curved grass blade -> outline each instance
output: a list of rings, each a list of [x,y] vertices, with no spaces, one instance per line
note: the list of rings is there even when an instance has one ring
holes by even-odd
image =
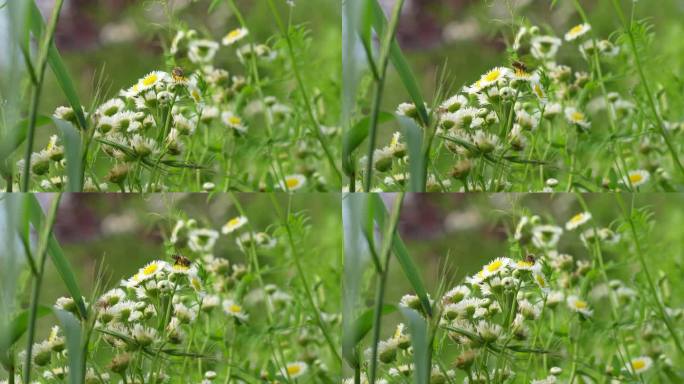
[[[83,184],[83,163],[81,136],[71,123],[55,118],[51,118],[62,134],[65,150],[67,178],[67,188],[69,192],[81,192]]]
[[[431,342],[429,339],[428,323],[419,313],[412,309],[402,307],[400,310],[403,316],[406,318],[413,348],[414,372],[414,384],[428,384],[430,381],[431,363]]]
[[[84,350],[83,339],[81,324],[75,316],[69,312],[57,309],[54,309],[54,313],[59,320],[66,340],[66,345],[68,353],[69,369],[69,384],[80,384],[84,383],[85,375],[85,369],[86,355]]]
[[[420,300],[425,313],[432,316],[432,309],[427,295],[427,291],[420,275],[419,270],[410,256],[406,247],[398,232],[395,232],[392,241],[392,250],[404,273]],[[380,228],[385,228],[385,223],[388,217],[388,212],[383,202],[378,194],[370,194],[369,201],[375,206],[373,210],[376,222]]]
[[[425,107],[425,103],[422,96],[414,75],[397,42],[394,38],[391,44],[389,53],[391,61],[409,95],[413,101],[417,109],[421,121],[425,126],[429,126],[429,115]],[[372,4],[373,20],[374,29],[380,36],[386,28],[387,21],[380,5],[377,0],[370,0]]]
[[[409,175],[410,173],[409,187],[411,192],[425,192],[427,169],[425,158],[423,155],[423,133],[420,127],[416,124],[414,120],[403,116],[396,115],[395,117],[403,128],[408,148],[409,164]]]
[[[87,125],[80,101],[70,76],[53,41],[48,48],[47,56],[47,60],[59,85],[68,101],[75,113],[78,121],[79,128],[85,129]],[[34,0],[31,0],[29,7],[29,26],[35,37],[42,36],[45,25],[41,14]]]
[[[360,120],[345,133],[343,140],[343,156],[342,163],[344,171],[350,176],[355,170],[355,165],[353,159],[353,153],[363,142],[368,136],[369,131],[370,117],[366,116]],[[393,118],[392,114],[385,112],[380,112],[378,119],[378,124],[385,123]]]
[[[54,265],[62,279],[66,287],[77,306],[79,314],[82,318],[87,318],[87,313],[85,304],[71,267],[54,235],[50,234],[47,245],[47,251],[52,260]],[[45,217],[41,207],[34,194],[27,194],[27,207],[29,211],[29,220],[35,228],[42,228]]]

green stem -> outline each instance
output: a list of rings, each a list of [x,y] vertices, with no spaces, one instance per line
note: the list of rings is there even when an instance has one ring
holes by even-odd
[[[31,298],[27,338],[27,344],[25,360],[23,380],[24,384],[29,384],[30,382],[33,344],[35,335],[35,331],[37,316],[38,304],[47,255],[48,242],[50,238],[54,224],[59,203],[61,199],[61,194],[57,193],[54,197],[42,229],[40,234],[38,246],[39,268],[38,273],[33,283]]]
[[[679,352],[684,354],[684,349],[670,317],[666,311],[665,307],[661,299],[647,265],[641,245],[639,241],[635,223],[632,218],[631,212],[628,211],[620,194],[616,194],[616,199],[630,227],[637,254],[639,260],[648,284],[650,290],[662,318]]]
[[[380,325],[386,285],[389,270],[392,242],[394,238],[399,218],[404,197],[404,192],[400,192],[396,199],[384,234],[381,252],[380,254],[384,261],[378,278],[373,323],[373,329],[371,350],[370,373],[369,384],[375,384],[377,368],[377,362],[378,344],[380,337]]]
[[[370,192],[372,183],[373,161],[373,157],[377,139],[377,130],[378,126],[383,92],[389,60],[391,46],[395,36],[400,14],[404,0],[398,0],[394,7],[390,21],[386,29],[380,52],[379,67],[380,74],[375,83],[372,109],[369,124],[369,141],[364,188],[364,192]]]
[[[43,84],[47,65],[49,48],[52,43],[58,18],[63,4],[63,0],[56,0],[54,6],[49,22],[45,31],[45,35],[41,44],[38,59],[38,78],[32,91],[31,102],[29,112],[29,121],[26,152],[24,158],[24,165],[21,188],[22,192],[28,192],[30,182],[31,162],[39,104]]]
[[[678,154],[664,125],[664,123],[657,109],[655,101],[648,82],[646,78],[636,44],[636,41],[630,25],[627,20],[617,0],[612,0],[612,3],[629,39],[631,49],[634,57],[635,63],[640,80],[646,94],[651,111],[655,118],[661,135],[663,138],[667,146],[673,160],[679,172],[684,176],[684,166],[680,161]]]
[[[290,247],[297,272],[305,290],[307,300],[315,315],[315,319],[335,359],[341,364],[341,357],[337,349],[337,345],[333,340],[327,327],[323,321],[320,309],[314,300],[312,291],[301,264],[301,262],[293,236],[289,221],[289,215],[284,215],[279,205],[275,200],[274,194],[270,194],[273,205],[278,214],[283,219],[283,225],[286,230]],[[292,199],[292,195],[288,195],[288,199]]]
[[[319,142],[325,154],[330,166],[334,173],[340,185],[342,182],[342,175],[340,170],[338,169],[336,161],[320,128],[320,126],[315,115],[298,66],[296,59],[292,42],[287,29],[283,23],[272,0],[268,0],[270,9],[279,28],[286,42],[291,62],[294,75],[303,98],[308,116],[311,122],[315,137]]]

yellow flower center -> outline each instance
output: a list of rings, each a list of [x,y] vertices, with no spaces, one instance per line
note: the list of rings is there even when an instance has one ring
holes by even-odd
[[[290,189],[300,186],[299,185],[300,183],[298,179],[294,178],[290,178],[286,180],[286,184],[289,190]]]
[[[570,222],[573,223],[578,223],[582,221],[584,217],[585,216],[581,213],[580,213],[571,218]]]
[[[174,264],[173,267],[174,271],[185,271],[189,270],[189,267],[181,264]]]
[[[543,276],[538,274],[536,276],[535,274],[535,279],[539,285],[539,286],[543,288],[546,287],[546,282]]]
[[[584,118],[584,114],[580,112],[575,112],[571,114],[571,119],[576,122],[582,121]]]
[[[237,29],[230,31],[227,36],[228,39],[234,39],[238,37],[239,37],[240,33],[241,33],[240,29]]]
[[[544,94],[542,89],[540,85],[539,84],[535,84],[533,88],[534,91],[537,96],[541,98]]]
[[[158,76],[155,74],[151,74],[147,76],[142,80],[142,84],[145,86],[149,86],[152,85],[156,83],[158,79]]]
[[[201,285],[200,280],[196,278],[192,278],[191,280],[191,284],[196,291],[200,291],[201,287]]]
[[[143,274],[146,275],[150,275],[154,273],[158,270],[158,266],[156,263],[152,263],[144,268],[143,270]]]
[[[241,124],[241,119],[239,117],[235,116],[231,116],[228,120],[230,124],[234,125],[238,125]]]
[[[229,311],[232,313],[240,313],[242,309],[243,308],[239,305],[235,304],[231,304],[229,307]]]
[[[577,300],[574,305],[576,309],[583,309],[587,308],[587,303],[585,301],[581,300]]]
[[[486,74],[485,79],[486,81],[491,82],[496,81],[501,75],[501,74],[500,70],[496,69],[498,70],[493,70]]]
[[[229,219],[228,225],[229,227],[233,227],[237,225],[240,221],[241,220],[237,217],[230,220]]]
[[[640,182],[643,181],[643,177],[641,174],[637,173],[629,175],[629,179],[632,184],[635,184]]]
[[[583,29],[584,28],[582,24],[581,24],[572,28],[569,32],[569,34],[574,35],[579,34]]]
[[[503,262],[499,260],[496,260],[486,266],[487,271],[490,272],[494,272],[498,270],[502,267],[503,263]]]
[[[517,265],[520,267],[526,268],[535,266],[534,265],[534,263],[532,262],[521,260],[522,261],[518,261]]]
[[[634,360],[631,364],[634,370],[640,370],[646,367],[646,362],[643,360],[639,359],[638,360]]]
[[[301,371],[301,367],[298,365],[289,365],[287,368],[288,374],[291,375],[296,375],[300,373]]]
[[[200,100],[200,95],[198,91],[197,90],[193,90],[191,93],[191,95],[196,101]]]

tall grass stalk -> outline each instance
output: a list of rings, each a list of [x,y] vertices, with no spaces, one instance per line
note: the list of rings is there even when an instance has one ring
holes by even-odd
[[[28,121],[29,122],[22,180],[22,192],[27,192],[29,188],[31,169],[31,161],[39,104],[48,61],[48,53],[53,40],[58,19],[63,4],[63,0],[56,0],[54,4],[52,13],[43,37],[39,50],[37,71],[35,84],[32,90]]]
[[[26,384],[30,383],[33,343],[34,341],[38,307],[42,282],[44,273],[48,250],[48,242],[52,233],[57,211],[61,198],[61,194],[55,194],[44,223],[44,227],[40,229],[37,253],[38,261],[38,272],[33,281],[31,297],[27,338],[27,345],[24,366],[23,382]]]
[[[684,354],[684,348],[670,316],[667,311],[658,291],[654,280],[649,270],[635,224],[633,219],[631,210],[628,210],[623,198],[620,194],[615,194],[616,201],[619,206],[630,229],[636,250],[637,256],[641,265],[644,275],[647,281],[648,287],[662,319],[666,326],[679,352]],[[633,194],[632,201],[635,197]]]
[[[337,161],[332,154],[329,144],[324,136],[319,123],[316,117],[299,69],[292,41],[289,32],[289,27],[284,24],[276,7],[273,0],[267,0],[274,19],[286,43],[291,62],[293,73],[305,104],[306,110],[314,131],[314,135],[323,149],[330,166],[338,180],[338,184],[342,184],[342,175],[337,166]]]
[[[389,220],[384,230],[382,246],[380,256],[382,259],[381,271],[378,271],[375,305],[374,311],[372,341],[371,348],[370,372],[369,384],[375,384],[377,369],[377,362],[378,344],[380,337],[381,318],[385,291],[389,270],[391,251],[392,245],[396,230],[404,197],[404,191],[396,196]],[[374,246],[370,243],[369,246]]]
[[[660,133],[667,146],[675,165],[682,176],[684,176],[684,166],[681,162],[676,149],[660,115],[650,86],[645,74],[632,28],[632,20],[628,21],[620,5],[619,0],[612,0],[613,7],[624,29],[625,33],[628,37],[638,75],[647,97],[648,103]]]
[[[373,167],[373,157],[377,139],[377,131],[384,88],[389,60],[391,45],[394,40],[401,10],[403,6],[404,0],[399,0],[395,3],[389,23],[385,29],[380,53],[378,66],[373,66],[378,74],[375,80],[375,84],[373,94],[373,102],[371,112],[371,117],[369,123],[369,140],[366,169],[364,188],[365,193],[371,190]]]
[[[319,307],[315,299],[312,291],[303,269],[301,259],[295,243],[289,220],[290,216],[289,208],[291,201],[292,195],[288,195],[288,208],[287,212],[283,212],[280,206],[276,200],[274,194],[269,194],[275,210],[281,218],[287,234],[288,241],[298,276],[304,288],[307,300],[315,316],[316,323],[324,337],[332,354],[341,367],[341,356],[338,350],[338,346],[333,340],[331,333],[324,321]]]

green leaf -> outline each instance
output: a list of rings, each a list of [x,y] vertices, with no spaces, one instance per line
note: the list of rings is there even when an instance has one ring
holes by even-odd
[[[429,339],[428,325],[425,319],[419,313],[412,309],[408,308],[400,308],[401,312],[406,319],[413,349],[414,373],[414,384],[429,384],[431,369],[431,342]]]
[[[78,312],[82,318],[86,318],[87,314],[86,307],[79,287],[77,283],[71,267],[54,235],[51,233],[48,241],[48,253],[52,260],[54,265],[62,279],[67,289],[77,306]],[[29,213],[29,220],[36,229],[42,228],[45,217],[43,212],[34,194],[27,194],[27,202]]]
[[[19,313],[12,321],[10,327],[10,340],[9,346],[10,346],[17,342],[23,335],[26,331],[28,326],[29,316],[29,310],[24,310]],[[39,318],[51,313],[51,309],[48,307],[42,305],[37,307],[36,317]]]
[[[346,132],[343,139],[343,169],[349,176],[353,173],[355,169],[353,158],[354,151],[359,147],[368,136],[370,121],[370,117],[366,116],[359,121]],[[378,119],[378,124],[381,124],[392,119],[393,115],[386,112],[380,112]]]
[[[396,115],[396,117],[403,129],[407,144],[409,160],[409,175],[410,173],[409,187],[411,192],[425,192],[426,180],[426,172],[427,170],[425,158],[423,155],[423,130],[417,125],[413,119],[402,116]]]
[[[372,328],[373,323],[373,319],[375,308],[367,308],[354,322],[354,339],[356,343],[360,342],[368,333]],[[397,307],[394,305],[389,304],[385,304],[380,311],[382,315],[390,314],[396,311]]]
[[[84,345],[81,325],[76,317],[69,312],[57,309],[53,309],[55,314],[59,320],[66,340],[66,344],[68,355],[69,366],[68,381],[71,384],[83,384],[85,377],[85,361],[86,357],[83,345]]]
[[[83,180],[82,147],[80,134],[72,124],[66,121],[55,118],[51,119],[61,132],[64,144],[65,152],[67,177],[67,187],[69,192],[82,192]]]
[[[82,106],[70,76],[53,41],[48,49],[47,60],[59,85],[76,115],[80,129],[85,129],[87,125],[84,113],[83,114]],[[30,29],[36,38],[42,35],[45,28],[45,24],[41,14],[34,0],[30,0],[29,11],[29,19]]]
[[[392,251],[410,283],[420,300],[424,310],[428,315],[432,315],[432,310],[425,286],[423,282],[418,269],[413,260],[410,256],[406,247],[398,232],[395,232],[392,242]],[[375,219],[380,228],[384,228],[388,215],[387,209],[378,194],[370,194],[370,199],[374,206],[380,209],[374,209]]]
[[[0,142],[0,159],[9,159],[10,157],[26,139],[28,127],[28,119],[23,119],[18,121],[13,131],[5,134],[5,135]],[[36,122],[36,127],[40,127],[49,124],[51,121],[49,117],[42,115],[38,115]],[[5,164],[0,165],[4,166]]]
[[[414,75],[397,42],[394,38],[390,48],[390,59],[408,93],[415,105],[419,114],[420,119],[424,126],[429,126],[429,115],[425,107],[426,106]],[[382,9],[377,0],[370,0],[372,4],[374,20],[373,25],[378,35],[381,35],[386,28],[387,21]]]

